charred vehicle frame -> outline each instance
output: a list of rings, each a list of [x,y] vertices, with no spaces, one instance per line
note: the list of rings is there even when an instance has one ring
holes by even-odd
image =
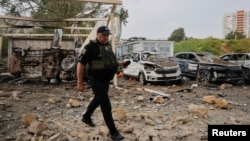
[[[243,80],[243,73],[241,69],[238,65],[234,63],[228,62],[222,60],[218,57],[210,53],[204,52],[182,52],[175,54],[172,58],[172,60],[177,61],[180,66],[182,73],[182,75],[190,78],[194,78],[198,79],[198,81],[203,83],[218,82],[225,82],[242,84]]]
[[[18,78],[21,78],[29,80],[40,80],[46,82],[53,83],[57,83],[63,81],[67,81],[72,80],[76,78],[75,70],[76,52],[74,47],[74,43],[72,40],[64,41],[64,47],[58,46],[52,46],[47,43],[52,42],[48,39],[41,40],[43,39],[32,39],[34,40],[23,38],[13,39],[12,47],[10,45],[10,52],[9,67],[10,73]],[[32,45],[27,47],[27,43],[28,44]],[[32,47],[34,46],[39,46],[41,47]],[[40,46],[39,43],[43,44]],[[19,47],[16,46],[19,45]]]
[[[225,61],[226,61],[238,64],[241,67],[244,74],[244,80],[248,83],[250,83],[250,53],[228,53],[230,54],[225,54],[219,58],[221,59]]]
[[[183,83],[181,78],[182,78],[180,69],[178,64],[177,63],[172,61],[167,58],[159,58],[156,56],[160,54],[157,52],[153,52],[147,51],[145,52],[139,52],[131,53],[123,55],[122,60],[127,61],[125,60],[130,60],[131,64],[127,66],[129,67],[123,69],[123,74],[125,78],[130,77],[136,78],[139,81],[144,85],[148,83],[149,82],[168,82],[173,81],[179,84]]]

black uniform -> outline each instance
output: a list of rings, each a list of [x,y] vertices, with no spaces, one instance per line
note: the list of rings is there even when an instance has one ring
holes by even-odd
[[[91,85],[94,94],[94,98],[93,99],[90,103],[87,108],[87,110],[83,116],[88,119],[89,118],[90,118],[93,113],[98,106],[100,105],[101,110],[106,124],[110,131],[111,135],[118,133],[117,129],[116,129],[112,115],[112,109],[110,101],[108,94],[109,88],[109,81],[113,79],[115,72],[116,74],[116,69],[112,68],[108,69],[104,68],[106,69],[90,70],[87,74],[93,77],[93,79]],[[83,50],[81,55],[79,57],[78,62],[82,63],[84,66],[94,60],[98,60],[103,59],[101,55],[100,54],[100,44],[102,48],[106,46],[104,45],[103,45],[97,40],[93,41],[89,41],[91,42],[85,46]],[[108,46],[109,44],[105,45]]]

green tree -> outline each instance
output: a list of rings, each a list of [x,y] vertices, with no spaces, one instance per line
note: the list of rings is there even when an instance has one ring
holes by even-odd
[[[121,10],[117,10],[114,14],[114,18],[117,18],[113,20],[117,21],[116,22],[115,25],[116,23],[116,28],[117,28],[115,32],[115,38],[118,40],[120,40],[122,28],[122,23],[125,27],[128,21],[127,20],[128,16],[129,18],[128,10],[127,10],[123,8],[119,7],[120,8],[117,8]]]
[[[178,42],[183,41],[186,39],[185,32],[184,33],[184,28],[179,28],[175,30],[174,30],[171,35],[167,40],[172,41]]]
[[[231,40],[234,39],[242,39],[247,37],[241,32],[234,31],[230,31],[225,37],[225,39]]]
[[[233,51],[234,52],[250,52],[250,39],[241,39],[237,40],[231,40],[227,42],[227,44]]]
[[[53,19],[76,18],[90,18],[101,17],[106,18],[109,16],[111,9],[109,5],[98,3],[85,2],[81,1],[67,0],[0,0],[0,5],[3,10],[5,15],[8,15],[22,17],[31,17],[37,19]],[[32,22],[27,21],[21,23],[24,25],[34,25],[41,26],[44,28],[36,28],[29,32],[36,33],[54,33],[54,29],[58,27],[64,26],[69,27],[69,26],[80,27],[86,27],[87,25],[90,27],[95,25],[95,21],[81,21],[73,22],[75,21],[69,22]],[[126,9],[122,8],[119,15],[114,14],[120,18],[119,24],[121,25],[122,23],[126,26],[128,16],[128,12]],[[74,29],[74,30],[65,29],[62,33],[67,33],[88,34],[91,30],[78,30]],[[8,20],[6,24],[15,24],[16,20]],[[76,37],[77,42],[81,43],[84,38]],[[118,30],[121,30],[121,26],[120,26]]]
[[[29,17],[43,19],[52,19],[75,18],[84,18],[103,17],[107,17],[109,14],[111,9],[109,6],[100,4],[101,3],[92,3],[79,1],[67,0],[0,0],[0,5],[5,15],[8,15],[22,17]],[[91,26],[91,22],[85,23],[87,22],[76,22],[78,23],[72,22],[51,22],[47,23],[43,22],[40,22],[39,25],[50,26],[69,26],[73,24],[77,24],[78,27],[87,25],[85,24],[90,24]],[[126,25],[128,16],[128,12],[126,9],[122,8],[120,16],[121,20],[121,24],[122,22],[125,26]]]
[[[217,39],[213,39],[209,38],[211,39],[191,39],[184,42],[176,42],[174,45],[174,53],[189,51],[196,52],[209,52],[216,55],[221,55],[222,53],[220,49],[221,45],[221,40]]]

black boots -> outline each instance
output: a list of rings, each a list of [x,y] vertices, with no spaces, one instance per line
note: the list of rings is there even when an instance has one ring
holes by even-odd
[[[111,135],[111,139],[114,141],[119,141],[124,139],[124,135],[123,137],[120,133],[115,133],[117,134]]]
[[[96,126],[92,121],[91,119],[84,118],[84,115],[82,118],[82,122],[83,122],[92,127]]]

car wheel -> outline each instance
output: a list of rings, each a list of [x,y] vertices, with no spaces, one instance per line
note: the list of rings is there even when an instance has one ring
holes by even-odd
[[[140,73],[139,76],[139,82],[140,82],[144,85],[148,84],[147,83],[146,78],[145,80],[145,75],[142,73]]]
[[[208,70],[200,70],[199,75],[199,81],[206,84],[210,82],[211,78],[211,72]]]
[[[246,83],[250,83],[250,70],[248,69],[243,69],[244,78],[246,82]]]
[[[183,84],[183,80],[181,79],[179,80],[177,80],[176,83],[178,85],[182,85]]]
[[[130,78],[126,75],[123,75],[124,80],[128,80]]]

